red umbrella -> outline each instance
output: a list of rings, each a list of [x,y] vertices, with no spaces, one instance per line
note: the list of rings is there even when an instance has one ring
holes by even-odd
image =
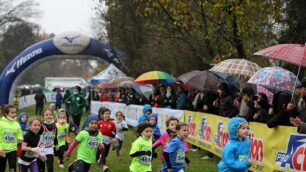
[[[306,67],[306,47],[305,45],[297,44],[278,44],[280,45],[276,45],[268,47],[253,54],[280,60],[291,64],[292,64],[303,67]]]

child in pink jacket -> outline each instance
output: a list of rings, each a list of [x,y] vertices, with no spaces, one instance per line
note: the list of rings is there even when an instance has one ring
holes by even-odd
[[[161,159],[161,161],[164,162],[164,158],[163,154],[167,143],[176,136],[176,126],[179,121],[178,119],[174,117],[170,117],[166,122],[166,130],[154,144],[152,145],[153,149],[155,149],[159,146],[161,145],[162,146],[161,155],[160,153]],[[188,150],[188,144],[185,140],[185,147],[186,153]]]

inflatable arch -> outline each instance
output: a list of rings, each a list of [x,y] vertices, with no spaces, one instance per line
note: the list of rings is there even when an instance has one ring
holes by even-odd
[[[91,56],[95,59],[105,61],[108,63],[113,63],[116,67],[122,68],[119,59],[123,57],[123,53],[113,48],[108,45],[102,43],[95,39],[86,36],[80,33],[76,32],[65,32],[54,37],[37,43],[29,47],[22,52],[9,63],[2,72],[0,79],[0,104],[6,104],[12,101],[15,94],[15,89],[18,78],[25,70],[30,68],[36,64],[48,60],[52,58],[61,57],[64,55],[69,55],[74,58],[85,58],[79,55],[86,55],[85,57]]]

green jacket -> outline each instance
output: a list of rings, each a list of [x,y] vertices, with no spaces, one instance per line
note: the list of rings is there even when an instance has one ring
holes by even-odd
[[[12,121],[4,117],[3,116],[0,120],[0,150],[4,150],[5,153],[7,153],[18,150],[17,149],[17,145],[23,138],[23,136],[21,128],[18,122],[16,121]]]
[[[69,108],[70,114],[75,115],[82,115],[84,112],[85,102],[86,104],[84,97],[83,98],[82,94],[78,93],[79,94],[74,94],[69,97],[65,102],[66,103],[70,103],[70,110]]]

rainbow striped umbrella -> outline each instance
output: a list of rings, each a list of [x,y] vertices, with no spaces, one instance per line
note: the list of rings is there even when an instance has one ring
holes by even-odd
[[[175,78],[169,74],[165,72],[159,71],[152,71],[144,73],[137,78],[134,82],[138,84],[171,84],[175,82]]]

